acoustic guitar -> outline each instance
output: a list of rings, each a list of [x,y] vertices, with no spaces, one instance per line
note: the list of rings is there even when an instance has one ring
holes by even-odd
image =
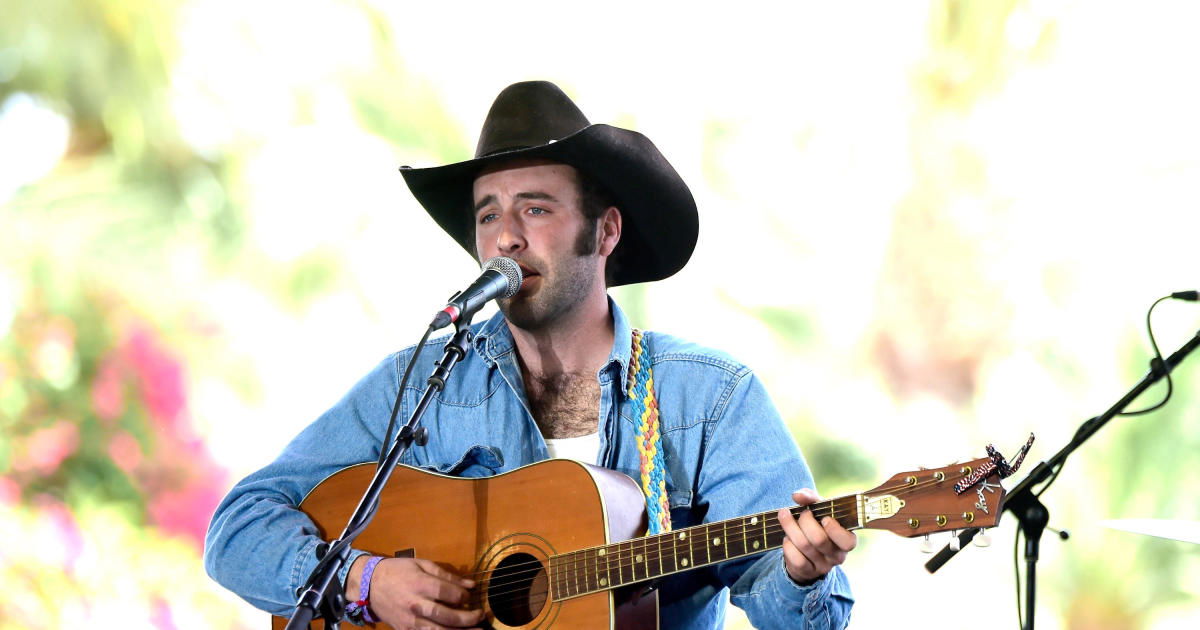
[[[426,558],[477,582],[468,606],[486,611],[482,626],[495,629],[597,628],[652,629],[658,626],[657,593],[645,587],[657,578],[765,552],[781,546],[784,536],[774,510],[645,537],[647,520],[643,495],[635,481],[620,473],[567,460],[548,460],[492,477],[472,479],[450,477],[403,466],[398,467],[383,494],[377,515],[354,545],[377,555]],[[994,526],[999,518],[1004,492],[997,472],[982,476],[991,460],[984,457],[967,463],[897,474],[872,490],[790,509],[794,517],[809,509],[819,519],[831,516],[848,529],[882,529],[907,537],[965,528]],[[373,462],[344,469],[321,482],[300,504],[327,539],[341,531],[374,473]],[[275,616],[272,627],[282,630],[287,620]],[[419,512],[410,507],[432,506]]]

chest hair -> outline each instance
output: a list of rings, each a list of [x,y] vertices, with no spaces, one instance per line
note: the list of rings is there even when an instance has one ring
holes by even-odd
[[[566,373],[548,376],[525,375],[524,380],[527,395],[534,418],[544,437],[552,439],[574,437],[590,434],[597,431],[600,395],[599,385],[594,375]]]

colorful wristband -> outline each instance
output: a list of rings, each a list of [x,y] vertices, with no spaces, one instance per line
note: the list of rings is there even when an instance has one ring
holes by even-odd
[[[368,623],[375,623],[380,621],[372,616],[369,608],[370,604],[369,597],[371,582],[376,565],[384,558],[378,556],[369,558],[364,568],[360,584],[360,591],[358,600],[348,603],[346,607],[346,615],[353,620],[361,620]]]

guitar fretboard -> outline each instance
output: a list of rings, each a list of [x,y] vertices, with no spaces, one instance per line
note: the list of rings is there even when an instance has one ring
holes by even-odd
[[[776,516],[777,510],[701,525],[660,534],[562,554],[550,558],[549,574],[553,600],[561,600],[618,587],[764,552],[782,546],[784,535]],[[818,520],[830,515],[848,529],[859,528],[858,495],[851,495],[792,509],[793,517],[809,509]]]

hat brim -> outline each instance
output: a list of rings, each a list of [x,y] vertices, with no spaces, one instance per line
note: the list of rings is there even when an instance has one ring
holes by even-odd
[[[640,133],[603,124],[594,124],[558,141],[543,145],[507,151],[448,165],[428,168],[403,168],[401,172],[412,193],[436,222],[469,253],[475,254],[473,222],[473,183],[479,172],[491,164],[519,158],[543,158],[570,165],[596,179],[612,194],[623,219],[621,240],[610,258],[610,287],[664,279],[681,270],[693,254],[698,234],[698,217],[695,201],[684,181],[649,139]]]

